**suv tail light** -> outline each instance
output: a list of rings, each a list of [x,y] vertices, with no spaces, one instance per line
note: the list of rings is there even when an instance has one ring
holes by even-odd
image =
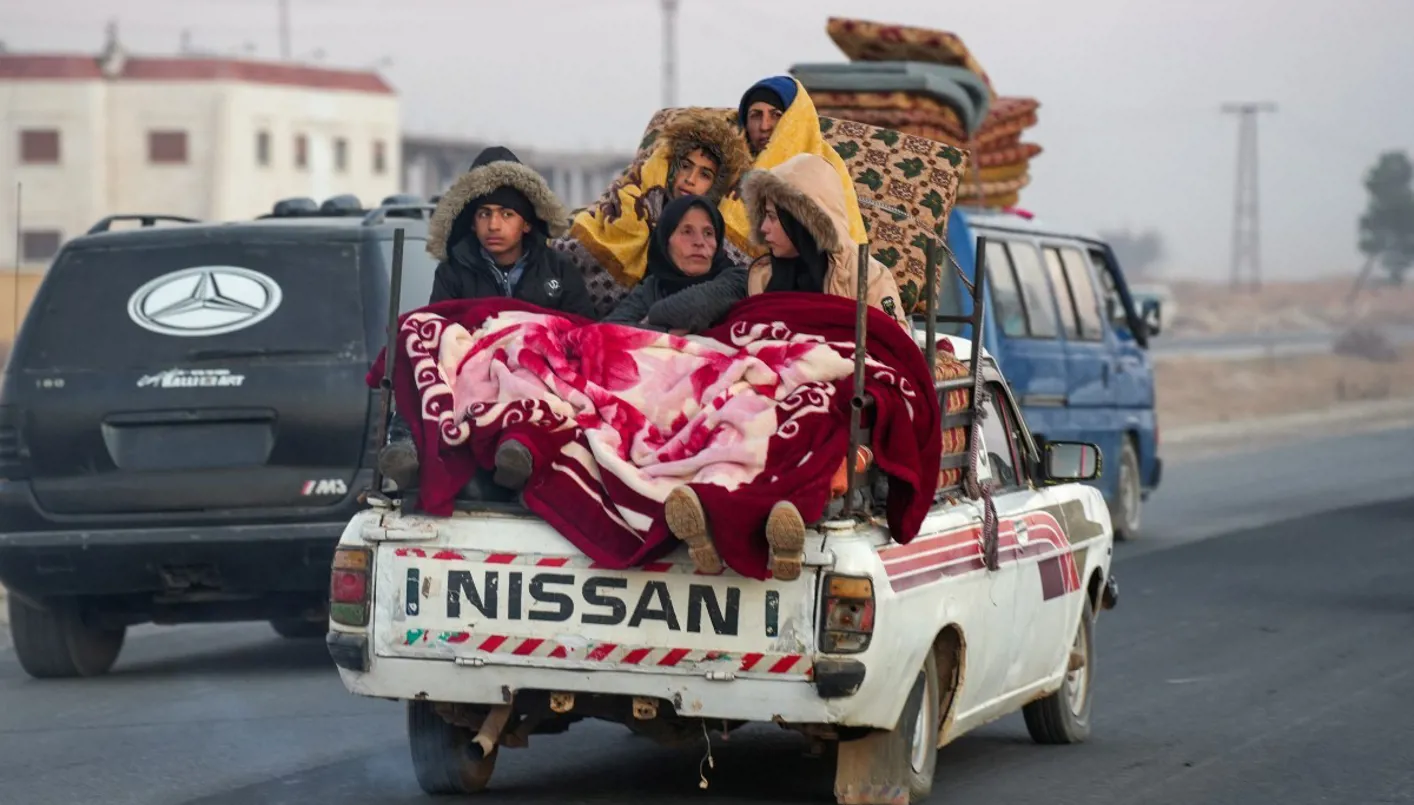
[[[830,573],[825,576],[822,606],[823,617],[820,628],[820,649],[826,653],[844,654],[861,653],[867,649],[871,641],[875,615],[875,604],[872,581],[869,577],[850,576]]]
[[[330,587],[330,617],[336,623],[347,626],[360,627],[367,626],[369,620],[372,550],[365,547],[341,547],[336,549],[332,564]]]
[[[22,413],[20,409],[7,406],[0,406],[0,480],[19,480],[28,477],[29,472],[28,461],[29,456],[23,440]]]

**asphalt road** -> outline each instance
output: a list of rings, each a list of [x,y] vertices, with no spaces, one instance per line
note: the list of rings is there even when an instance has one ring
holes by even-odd
[[[1032,745],[1019,716],[1004,718],[942,751],[934,802],[1163,803],[1414,803],[1414,430],[1399,430],[1178,463],[1148,507],[1145,540],[1119,547],[1120,606],[1099,618],[1094,736],[1082,746],[1055,748]],[[354,698],[344,692],[320,643],[282,642],[261,624],[145,630],[132,638],[113,675],[95,680],[41,683],[26,678],[8,653],[0,648],[0,802],[5,805],[152,804],[192,805],[427,804],[411,775],[400,705]],[[486,802],[831,802],[831,765],[804,757],[794,736],[769,726],[751,730],[715,747],[710,789],[698,790],[700,752],[667,750],[612,725],[587,724],[503,755]]]

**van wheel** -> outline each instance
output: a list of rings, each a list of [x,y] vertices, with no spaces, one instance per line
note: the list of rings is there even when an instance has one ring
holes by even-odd
[[[421,788],[429,795],[478,794],[486,789],[494,769],[499,746],[481,760],[471,760],[467,753],[473,735],[470,730],[449,723],[436,712],[433,703],[425,700],[408,701],[408,732],[415,775]]]
[[[325,637],[329,631],[327,621],[313,622],[296,618],[272,619],[270,623],[275,632],[283,638],[294,640],[305,640]]]
[[[1140,533],[1142,506],[1142,494],[1138,453],[1132,437],[1126,435],[1123,441],[1119,465],[1119,476],[1115,497],[1110,506],[1115,538],[1120,541],[1131,541],[1137,539]]]
[[[1043,744],[1062,744],[1081,743],[1089,737],[1094,663],[1093,625],[1094,619],[1092,604],[1086,597],[1076,635],[1068,655],[1078,653],[1085,660],[1082,666],[1068,672],[1060,689],[1046,698],[1027,704],[1022,710],[1028,731],[1035,742]]]
[[[36,679],[50,679],[99,676],[108,672],[114,664],[124,643],[126,628],[100,629],[84,624],[76,606],[71,602],[56,602],[54,608],[44,609],[30,606],[11,594],[8,598],[10,625],[15,651],[20,665],[27,674]]]
[[[918,673],[895,728],[889,731],[874,731],[857,740],[841,741],[838,746],[835,793],[838,802],[892,802],[892,793],[906,786],[910,803],[919,803],[928,798],[932,789],[937,760],[939,733],[941,725],[939,679],[935,655],[930,651],[922,669]]]

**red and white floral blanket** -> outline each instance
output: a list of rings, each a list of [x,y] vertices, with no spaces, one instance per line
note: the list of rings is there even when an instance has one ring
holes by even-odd
[[[724,324],[699,336],[686,338],[620,325],[593,323],[508,299],[458,300],[429,306],[402,317],[394,382],[395,402],[411,426],[421,460],[419,502],[428,514],[450,515],[457,492],[479,468],[491,468],[497,445],[512,436],[530,448],[536,467],[524,491],[525,504],[596,562],[619,569],[659,557],[677,544],[663,522],[663,502],[674,486],[690,483],[704,504],[722,560],[739,574],[766,577],[765,519],[777,500],[793,501],[808,523],[823,515],[831,478],[847,451],[852,375],[854,302],[817,294],[775,293],[751,298],[737,305]],[[917,345],[884,314],[870,310],[866,387],[875,400],[872,418],[875,461],[890,475],[889,526],[896,541],[906,542],[916,535],[936,487],[940,455],[938,406],[928,369]],[[384,369],[381,355],[367,376],[375,388]]]

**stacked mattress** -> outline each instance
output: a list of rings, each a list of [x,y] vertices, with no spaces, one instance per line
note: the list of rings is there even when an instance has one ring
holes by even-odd
[[[1041,146],[1021,140],[1025,131],[1036,125],[1038,102],[1033,99],[997,96],[988,76],[958,37],[948,32],[830,17],[826,30],[850,62],[797,64],[790,71],[805,86],[822,116],[860,122],[953,145],[973,152],[970,169],[958,192],[958,203],[968,206],[1005,207],[1016,204],[1021,190],[1030,182],[1029,161],[1041,153]]]

